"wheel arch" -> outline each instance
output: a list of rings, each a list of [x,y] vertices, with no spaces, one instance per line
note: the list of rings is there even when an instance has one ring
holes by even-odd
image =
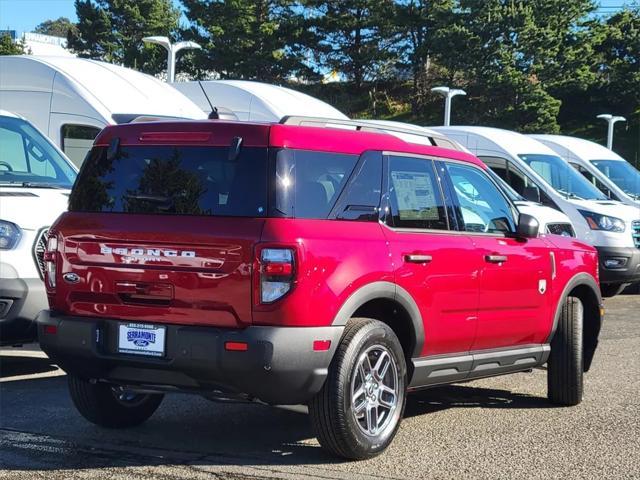
[[[584,371],[589,371],[598,343],[598,339],[602,324],[602,298],[599,286],[596,280],[589,274],[583,272],[576,275],[569,280],[565,286],[557,304],[554,319],[552,330],[547,340],[549,344],[555,334],[564,303],[568,297],[576,297],[582,302],[584,310],[583,327],[583,349]]]
[[[333,325],[346,325],[349,319],[356,317],[365,317],[379,320],[388,325],[398,337],[408,359],[419,357],[424,345],[424,327],[421,313],[416,302],[406,290],[391,282],[378,281],[368,284],[358,289],[347,298],[334,318]]]

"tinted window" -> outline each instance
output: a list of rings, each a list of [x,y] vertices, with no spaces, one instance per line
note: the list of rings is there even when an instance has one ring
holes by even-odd
[[[101,130],[93,126],[66,124],[62,126],[62,149],[69,158],[75,165],[80,166],[85,158],[87,153],[92,147],[94,139]]]
[[[570,163],[570,165],[583,175],[585,179],[586,179],[602,192],[609,198],[619,200],[619,198],[601,181],[594,175],[589,171],[580,165],[574,163]]]
[[[22,119],[2,116],[0,120],[0,183],[52,187],[71,188],[76,176],[76,172],[65,158],[53,147],[49,141],[32,126]]]
[[[592,164],[627,194],[633,198],[640,199],[640,172],[627,162],[623,160],[591,160]]]
[[[392,226],[400,228],[435,229],[448,229],[446,210],[432,161],[424,159],[396,156],[389,156],[388,161],[388,188],[391,213],[390,222]]]
[[[480,169],[466,165],[447,163],[447,168],[461,211],[466,231],[490,233],[515,231],[515,224],[511,207],[496,185]]]
[[[229,149],[225,147],[192,147],[131,146],[121,147],[113,159],[107,158],[107,148],[93,148],[70,197],[70,210],[80,211],[158,214],[177,214],[260,217],[266,215],[267,186],[267,151],[263,148],[242,148],[237,159],[229,160]]]
[[[278,152],[276,158],[275,214],[288,217],[315,219],[325,219],[330,213],[352,172],[358,160],[358,156],[331,153],[294,150],[285,149]]]
[[[378,221],[378,209],[380,202],[382,182],[382,155],[378,152],[369,152],[364,154],[351,176],[334,210],[336,214],[337,219],[345,220]]]

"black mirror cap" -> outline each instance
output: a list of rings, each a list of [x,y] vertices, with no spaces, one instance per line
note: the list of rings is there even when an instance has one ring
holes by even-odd
[[[539,233],[539,223],[536,218],[532,216],[527,214],[521,213],[518,220],[517,232],[518,236],[525,238],[536,238]]]
[[[541,201],[541,196],[540,189],[536,186],[528,186],[526,187],[525,187],[522,195],[526,200],[531,201],[538,203],[542,202]]]

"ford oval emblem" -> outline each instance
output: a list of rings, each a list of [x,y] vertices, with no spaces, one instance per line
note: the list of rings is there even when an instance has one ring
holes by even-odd
[[[80,278],[78,274],[71,272],[70,273],[66,273],[62,276],[65,282],[74,284],[79,282]]]
[[[140,347],[145,347],[149,346],[149,342],[145,340],[141,339],[137,339],[133,341],[134,345]]]

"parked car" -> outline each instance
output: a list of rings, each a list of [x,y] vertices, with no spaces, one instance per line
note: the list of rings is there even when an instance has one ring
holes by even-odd
[[[0,106],[21,115],[42,131],[79,167],[99,131],[107,125],[125,123],[144,117],[204,119],[206,115],[190,100],[165,83],[153,77],[128,68],[94,60],[71,57],[58,57],[23,55],[19,56],[0,56]]]
[[[260,82],[236,80],[211,80],[209,81],[199,81],[177,82],[170,84],[176,89],[197,104],[199,108],[209,115],[215,110],[214,117],[229,120],[277,122],[286,116],[295,115],[313,116],[340,119],[349,119],[346,115],[327,103],[311,96],[288,88]]]
[[[623,158],[611,150],[594,142],[575,137],[556,135],[530,135],[534,138],[552,149],[611,199],[620,201],[633,207],[640,208],[640,172]],[[636,226],[640,235],[640,221]]]
[[[636,208],[609,199],[547,146],[527,136],[514,132],[493,128],[481,127],[453,126],[434,128],[467,147],[518,192],[523,197],[562,211],[569,217],[578,239],[595,246],[599,253],[600,265],[600,285],[604,296],[609,297],[618,294],[628,285],[640,281],[640,251],[634,240],[636,222],[640,221],[640,211]]]
[[[68,195],[77,174],[75,167],[44,135],[22,117],[0,109],[0,345],[11,345],[32,342],[37,338],[35,319],[39,311],[48,307],[43,281],[44,255],[48,228],[67,207]]]
[[[549,401],[562,405],[576,405],[583,397],[583,373],[591,366],[602,321],[596,250],[579,240],[553,235],[539,235],[536,220],[518,212],[476,157],[464,152],[406,142],[388,134],[286,124],[210,121],[109,126],[98,136],[70,197],[70,208],[50,230],[46,258],[46,282],[51,308],[38,316],[40,347],[68,373],[71,396],[80,414],[97,425],[119,428],[141,424],[155,412],[166,392],[179,391],[253,399],[272,404],[309,404],[311,421],[322,446],[337,456],[359,460],[379,454],[390,444],[401,423],[407,392],[432,386],[521,371],[547,364]],[[467,221],[460,204],[472,209],[473,221]]]

